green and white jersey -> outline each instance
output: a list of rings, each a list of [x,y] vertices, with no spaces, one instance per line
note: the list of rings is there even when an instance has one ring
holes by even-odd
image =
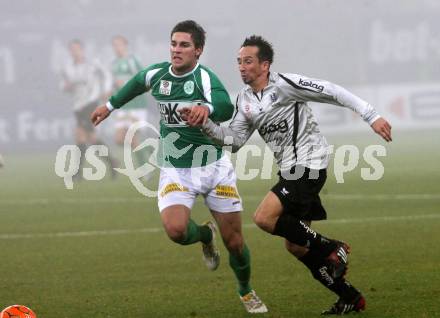
[[[116,93],[126,82],[143,69],[140,63],[132,54],[128,56],[123,58],[119,57],[115,59],[112,63],[112,67],[113,85]],[[136,109],[145,108],[147,103],[145,96],[140,96],[135,98],[124,106],[124,109]]]
[[[152,65],[141,71],[131,79],[127,83],[117,94],[112,96],[107,106],[111,108],[119,108],[135,97],[149,91],[156,100],[161,115],[160,130],[162,142],[158,161],[164,166],[172,166],[178,168],[185,168],[203,166],[219,159],[222,155],[222,151],[220,147],[202,133],[200,129],[187,126],[177,111],[180,107],[199,104],[207,105],[211,111],[209,118],[215,122],[222,122],[230,119],[234,111],[229,95],[223,85],[214,73],[205,66],[197,64],[193,70],[183,75],[177,75],[172,72],[170,61]]]

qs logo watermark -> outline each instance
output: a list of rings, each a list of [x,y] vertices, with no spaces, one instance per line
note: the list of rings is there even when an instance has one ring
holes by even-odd
[[[159,147],[159,133],[154,126],[144,121],[140,121],[131,125],[126,134],[124,141],[124,146],[123,155],[125,168],[115,168],[116,171],[128,177],[130,181],[137,191],[143,195],[148,197],[152,197],[156,196],[156,190],[152,190],[146,187],[140,180],[147,176],[157,169],[158,165],[156,160]],[[107,167],[101,158],[107,156],[109,152],[107,147],[103,145],[93,145],[88,147],[84,155],[84,160],[92,167],[84,167],[80,172],[80,162],[82,154],[78,146],[74,145],[63,145],[57,152],[55,163],[55,171],[56,175],[64,179],[64,184],[67,189],[73,189],[76,176],[80,176],[86,180],[93,181],[97,181],[102,180],[105,176],[107,171]],[[142,166],[135,168],[133,157],[134,152],[140,151],[148,146],[154,150],[146,162]],[[138,146],[134,149],[131,147],[134,137],[138,131],[146,128],[151,130],[158,136],[154,138],[147,138]]]
[[[205,154],[207,158],[211,158],[210,162],[215,162],[218,149],[211,145],[189,145],[180,149],[175,146],[176,141],[181,137],[178,133],[172,132],[162,138],[156,128],[147,122],[143,121],[132,124],[128,130],[124,140],[123,161],[125,167],[115,168],[117,172],[127,177],[138,192],[147,197],[157,197],[157,190],[151,190],[141,180],[150,175],[157,169],[161,169],[161,165],[157,160],[166,160],[159,151],[166,147],[167,157],[178,159],[191,150],[193,154],[192,167],[201,167],[201,160]],[[73,189],[76,178],[80,176],[86,180],[95,181],[102,180],[107,172],[107,167],[102,158],[108,156],[109,150],[105,145],[97,145],[89,146],[83,155],[77,145],[64,145],[57,151],[55,163],[55,174],[63,179],[66,189]],[[359,166],[362,155],[363,161],[360,171],[360,176],[363,180],[372,181],[381,179],[384,174],[384,166],[378,158],[386,156],[386,148],[381,145],[369,145],[362,150],[354,145],[343,145],[338,147],[329,146],[326,150],[326,155],[333,154],[333,172],[337,183],[344,183],[344,175],[355,170]],[[272,179],[274,174],[274,162],[273,151],[282,151],[286,154],[293,153],[293,149],[270,149],[267,145],[262,148],[258,145],[248,144],[243,146],[232,160],[238,180]],[[135,167],[133,157],[134,153],[148,147],[154,150],[141,167]],[[155,133],[154,138],[146,138],[140,145],[133,149],[131,145],[136,134],[143,129],[148,129]],[[192,169],[190,177],[193,184],[201,184],[206,175],[203,169]],[[287,179],[295,179],[302,176],[295,173],[282,176]],[[222,151],[230,157],[232,146],[225,146]],[[90,167],[80,168],[81,155]],[[225,140],[225,144],[231,144],[230,140]],[[309,178],[315,178],[311,174]]]

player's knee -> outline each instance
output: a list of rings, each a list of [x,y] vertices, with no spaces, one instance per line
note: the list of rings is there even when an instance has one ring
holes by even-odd
[[[124,145],[125,137],[125,131],[120,129],[118,130],[117,130],[115,135],[114,137],[114,141],[116,144],[121,146]]]
[[[117,145],[122,146],[124,143],[124,136],[121,134],[116,134],[114,138],[115,145],[116,143]]]
[[[115,144],[119,146],[123,146],[124,144],[124,140],[120,138],[115,138],[114,143],[115,141]]]
[[[230,239],[224,242],[225,244],[225,246],[231,254],[237,255],[241,255],[244,245],[243,237],[242,236],[237,234],[238,235],[235,235]]]
[[[166,233],[171,240],[177,243],[181,243],[185,238],[186,231],[186,227],[184,226],[168,224],[169,225],[164,225]]]
[[[273,220],[260,211],[258,209],[254,214],[253,219],[255,224],[262,229],[267,232],[272,233],[274,228],[275,224],[274,220]]]

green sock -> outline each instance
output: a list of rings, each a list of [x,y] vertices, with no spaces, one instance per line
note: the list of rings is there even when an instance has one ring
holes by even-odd
[[[251,266],[250,259],[250,252],[246,244],[245,244],[243,248],[242,254],[238,256],[232,255],[234,254],[229,253],[229,262],[232,269],[233,270],[238,282],[238,291],[241,297],[247,294],[252,290],[250,283]]]
[[[183,245],[188,245],[193,244],[200,241],[204,243],[209,243],[212,239],[212,233],[210,229],[207,225],[201,225],[203,226],[198,225],[191,219],[190,218],[187,226],[185,238],[180,242],[179,243]]]

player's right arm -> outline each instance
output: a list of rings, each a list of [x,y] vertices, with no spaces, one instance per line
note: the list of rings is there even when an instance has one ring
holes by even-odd
[[[246,142],[250,137],[255,130],[255,128],[251,124],[246,118],[243,112],[238,105],[239,98],[238,97],[236,107],[236,111],[231,122],[228,127],[221,126],[209,119],[206,122],[201,128],[204,133],[208,136],[216,143],[220,145],[227,145],[232,146],[232,152],[237,152]]]

